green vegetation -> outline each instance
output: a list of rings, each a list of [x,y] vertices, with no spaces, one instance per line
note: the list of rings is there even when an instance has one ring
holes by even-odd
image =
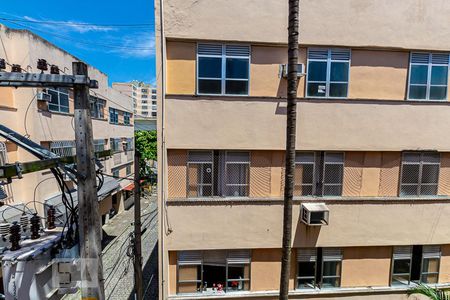
[[[150,161],[157,161],[157,134],[156,129],[152,131],[136,131],[135,134],[136,151],[140,153],[141,157],[140,168],[140,173],[142,177],[148,177],[152,175]]]
[[[450,296],[448,295],[443,291],[428,286],[424,284],[419,284],[415,286],[408,290],[408,295],[417,294],[419,294],[427,297],[432,300],[449,300]]]

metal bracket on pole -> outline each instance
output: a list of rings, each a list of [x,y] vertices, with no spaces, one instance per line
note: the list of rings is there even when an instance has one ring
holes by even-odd
[[[22,164],[20,162],[16,162],[15,165],[15,167],[17,175],[18,178],[21,179],[23,178],[23,173],[22,175],[23,168]]]

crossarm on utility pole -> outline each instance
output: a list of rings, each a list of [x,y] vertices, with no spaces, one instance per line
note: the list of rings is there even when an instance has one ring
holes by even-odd
[[[78,188],[79,224],[81,271],[81,298],[92,300],[104,300],[104,286],[103,271],[101,253],[101,225],[97,195],[94,150],[92,124],[90,112],[89,87],[87,84],[76,84],[74,87],[74,108],[76,154],[77,174]],[[87,65],[81,62],[73,62],[73,75],[79,75],[88,76]]]

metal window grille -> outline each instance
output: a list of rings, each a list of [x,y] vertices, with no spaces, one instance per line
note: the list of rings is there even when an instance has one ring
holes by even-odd
[[[250,250],[210,250],[206,251],[179,251],[177,254],[177,294],[190,293],[214,293],[212,287],[218,283],[223,283],[225,292],[241,291],[250,289],[250,272],[251,254]],[[218,278],[217,273],[214,274],[214,279],[218,282],[208,282],[208,268],[213,268],[209,271],[216,269],[221,269],[221,273],[225,275],[222,279]]]
[[[69,113],[69,92],[67,88],[58,88],[54,89],[47,89],[47,93],[51,95],[51,99],[48,105],[49,110],[52,111],[56,112]]]
[[[225,157],[225,176],[226,196],[241,197],[248,197],[249,193],[249,178],[250,160],[250,156],[249,152],[235,152],[227,151]]]
[[[317,259],[317,249],[313,248],[301,248],[297,250],[297,289],[314,289],[316,286],[316,281]]]
[[[131,170],[131,165],[127,165],[129,166],[126,166],[126,173],[127,177],[129,175],[131,175],[132,171],[131,172],[132,168]]]
[[[110,141],[111,150],[114,152],[116,152],[120,151],[120,145],[121,139],[119,138],[111,138]]]
[[[105,150],[105,140],[103,139],[98,139],[94,140],[94,148],[95,152],[100,152]]]
[[[348,49],[320,49],[310,48],[308,50],[306,96],[311,97],[338,98],[347,98],[348,92],[349,73],[350,67],[351,51]],[[322,64],[322,71],[324,71],[324,76],[314,76],[318,74],[313,74],[313,64]],[[345,75],[341,79],[340,73]]]
[[[440,246],[436,246],[423,246],[422,254],[421,271],[421,277],[420,282],[428,284],[435,284],[438,282],[439,272],[439,268],[441,255],[441,251]]]
[[[340,287],[341,276],[342,252],[342,250],[337,248],[326,248],[322,250],[322,266],[321,287],[325,288],[334,287]]]
[[[448,81],[449,53],[410,53],[410,61],[408,95],[408,100],[443,100],[447,99],[448,89],[447,87]]]
[[[12,192],[11,185],[4,182],[0,181],[0,201],[7,201],[12,199]],[[7,153],[7,149],[5,144],[2,142],[0,142],[0,166],[2,166],[8,163]]]
[[[96,97],[90,96],[91,108],[91,117],[96,118],[103,119],[104,117],[104,110],[106,103],[106,101]]]
[[[126,112],[124,112],[124,124],[126,125],[130,125],[131,115],[130,113]]]
[[[410,283],[411,272],[412,262],[412,246],[399,246],[395,247],[394,246],[392,264],[392,268],[391,285],[409,285]]]
[[[338,196],[342,195],[343,176],[344,170],[344,153],[334,153],[326,152],[324,155],[323,174],[322,195],[327,196]]]
[[[187,168],[187,197],[209,197],[213,196],[213,179],[214,175],[213,160],[213,151],[189,151],[188,157]]]
[[[315,166],[316,156],[314,152],[305,152],[301,153],[296,153],[295,164],[295,176],[294,195],[299,196],[314,195],[316,192],[316,173]]]
[[[400,188],[400,196],[412,196],[433,195],[437,195],[438,189],[440,162],[440,153],[428,152],[404,152],[402,159],[402,164]]]
[[[54,141],[50,143],[50,151],[62,157],[74,156],[76,154],[75,145],[75,141]]]
[[[198,44],[197,49],[197,94],[204,94],[248,95],[249,90],[250,50],[250,46],[244,45],[201,44]],[[203,69],[207,64],[209,68],[217,68],[211,72],[206,72],[210,75],[204,75]],[[236,65],[245,68],[238,71]]]

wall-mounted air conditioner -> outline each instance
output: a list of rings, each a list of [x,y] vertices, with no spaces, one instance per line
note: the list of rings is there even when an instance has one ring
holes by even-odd
[[[287,78],[288,74],[288,65],[286,64],[281,64],[279,70],[279,77],[282,78]],[[301,77],[305,75],[305,71],[304,64],[297,64],[297,77]]]
[[[47,93],[43,92],[39,92],[37,95],[37,100],[42,101],[50,102],[51,100],[51,95]]]
[[[329,210],[327,206],[323,203],[303,203],[301,207],[300,217],[302,222],[308,225],[313,226],[320,226],[329,224]]]

